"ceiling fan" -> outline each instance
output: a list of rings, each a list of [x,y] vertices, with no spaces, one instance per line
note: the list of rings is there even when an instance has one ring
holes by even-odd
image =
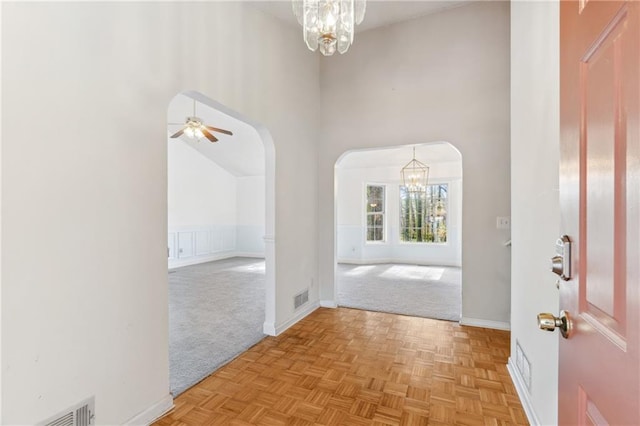
[[[184,127],[174,134],[169,137],[172,138],[177,138],[184,134],[191,138],[198,138],[205,137],[212,142],[216,142],[219,140],[210,132],[216,132],[230,135],[234,135],[231,131],[206,125],[203,122],[203,120],[195,115],[195,108],[196,102],[194,98],[193,103],[193,109],[194,111],[193,116],[187,116],[184,125]],[[171,124],[183,124],[181,123],[168,123]]]

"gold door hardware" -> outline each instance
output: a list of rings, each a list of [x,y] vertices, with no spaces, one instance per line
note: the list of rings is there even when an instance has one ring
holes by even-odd
[[[540,329],[548,331],[553,331],[557,328],[559,328],[563,338],[569,338],[572,332],[572,323],[571,318],[569,313],[563,310],[562,310],[559,317],[555,317],[552,313],[540,313],[537,317],[538,321],[538,325]]]

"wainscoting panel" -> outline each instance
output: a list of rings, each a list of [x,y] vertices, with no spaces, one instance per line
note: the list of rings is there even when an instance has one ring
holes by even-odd
[[[224,226],[223,229],[223,250],[226,251],[235,250],[236,242],[236,233],[235,226],[231,227],[232,226]]]
[[[203,230],[195,232],[195,252],[196,256],[205,255],[211,253],[210,241],[210,237],[211,233],[209,230]]]
[[[172,232],[168,233],[168,241],[167,245],[168,249],[168,258],[171,259],[176,259],[177,257],[176,248],[177,246],[176,241],[177,235],[175,232]]]
[[[222,230],[216,227],[210,230],[210,252],[212,253],[221,252],[223,249],[223,239]]]
[[[178,232],[178,258],[183,259],[181,258],[186,258],[194,256],[194,232]]]
[[[240,255],[247,256],[264,257],[264,249],[258,253],[237,247],[237,227],[233,225],[213,225],[208,226],[170,229],[168,233],[168,247],[169,251],[168,262],[168,267],[172,268],[211,261]],[[264,231],[258,227],[259,237],[261,239]]]

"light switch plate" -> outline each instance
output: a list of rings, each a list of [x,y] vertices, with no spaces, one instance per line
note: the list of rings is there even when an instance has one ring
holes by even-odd
[[[497,229],[510,229],[510,217],[497,217],[496,224]]]

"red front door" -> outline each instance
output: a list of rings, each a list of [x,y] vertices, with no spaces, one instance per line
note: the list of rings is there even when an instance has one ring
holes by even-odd
[[[561,154],[560,177],[561,228],[573,241],[573,277],[560,284],[560,306],[572,316],[574,334],[560,342],[559,397],[559,424],[564,425],[640,425],[640,271],[640,107],[640,3],[636,1],[611,1],[582,0],[561,2]]]

